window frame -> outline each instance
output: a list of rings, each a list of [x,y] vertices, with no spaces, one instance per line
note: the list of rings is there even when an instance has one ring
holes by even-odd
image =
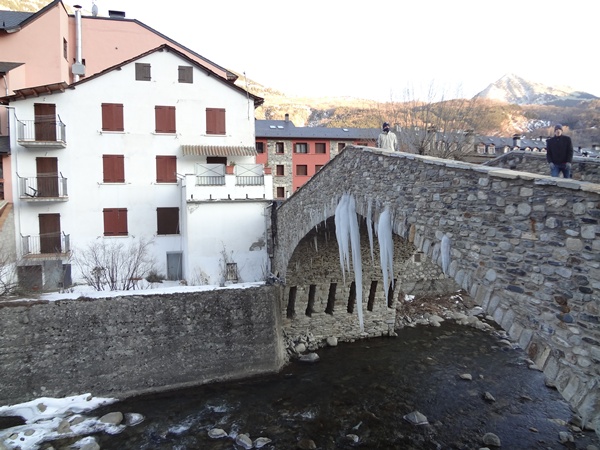
[[[299,154],[308,154],[309,152],[309,146],[307,142],[298,142],[294,143],[294,153]],[[306,151],[299,151],[299,149],[303,149]]]
[[[276,142],[275,149],[275,153],[278,154],[284,154],[285,152],[285,147],[284,142]]]
[[[327,146],[326,142],[315,142],[315,154],[326,154],[327,152]]]
[[[285,187],[281,186],[277,186],[279,187],[276,187],[276,198],[285,198]],[[279,196],[280,191],[281,191],[283,195]]]
[[[295,168],[296,168],[295,174],[297,175],[295,176],[308,176],[308,165],[304,164],[297,164]],[[300,169],[304,168],[303,169],[303,170]],[[300,173],[303,172],[305,173]]]
[[[285,176],[285,165],[279,164],[281,165],[276,165],[276,171],[275,175],[278,176]]]

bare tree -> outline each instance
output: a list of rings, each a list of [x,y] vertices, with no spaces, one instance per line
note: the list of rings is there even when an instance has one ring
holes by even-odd
[[[473,131],[485,127],[485,122],[489,116],[483,113],[486,109],[484,102],[478,99],[462,99],[458,90],[452,99],[446,99],[446,89],[438,90],[433,82],[420,95],[412,88],[405,89],[403,93],[403,100],[399,102],[391,101],[380,106],[376,114],[384,121],[391,122],[398,138],[400,151],[433,156],[449,159],[461,159],[474,151]]]
[[[75,261],[85,281],[97,290],[128,290],[135,289],[138,281],[150,273],[155,272],[155,262],[150,253],[150,248],[154,242],[143,238],[126,246],[120,242],[103,240],[102,242],[91,244],[79,254],[75,254]]]
[[[18,285],[16,273],[16,259],[14,253],[5,249],[6,245],[0,245],[0,296],[8,295],[14,292]]]

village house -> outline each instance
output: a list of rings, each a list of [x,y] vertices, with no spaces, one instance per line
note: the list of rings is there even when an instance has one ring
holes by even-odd
[[[303,185],[329,161],[348,145],[375,146],[379,130],[374,128],[340,128],[318,127],[296,127],[287,113],[284,120],[256,120],[255,132],[256,138],[257,162],[263,164],[271,169],[273,176],[273,197],[279,200],[287,198]]]
[[[262,103],[262,98],[255,97],[171,46],[163,45],[71,84],[63,82],[21,89],[0,100],[10,107],[10,147],[13,171],[12,184],[19,278],[40,289],[54,289],[80,280],[83,274],[76,258],[98,243],[116,243],[125,248],[147,241],[149,256],[154,260],[157,273],[173,280],[188,280],[197,284],[221,284],[229,282],[264,280],[268,271],[267,228],[272,195],[272,179],[256,161],[254,119],[246,112]]]

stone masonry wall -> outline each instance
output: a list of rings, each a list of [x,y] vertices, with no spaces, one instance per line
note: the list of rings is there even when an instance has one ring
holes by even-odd
[[[221,380],[229,380],[278,371],[285,361],[279,306],[280,288],[272,285],[246,289],[229,289],[162,295],[133,295],[114,298],[65,300],[52,302],[34,301],[5,302],[0,304],[0,405],[13,404],[44,396],[59,397],[88,393],[102,397],[123,398],[130,395],[173,389]]]
[[[358,214],[376,221],[386,206],[392,212],[394,233],[411,243],[435,263],[442,266],[441,243],[443,236],[450,238],[451,250],[447,273],[518,342],[577,411],[600,432],[600,185],[576,180],[568,180],[524,172],[364,147],[348,147],[277,209],[277,230],[273,269],[286,278],[293,251],[301,240],[316,226],[334,214],[339,199],[346,193],[354,196]]]
[[[490,161],[487,161],[484,165],[540,174],[543,175],[550,175],[550,171],[546,158],[546,154],[518,151],[512,151]],[[600,159],[581,157],[573,157],[572,170],[572,177],[574,179],[596,183],[600,183]]]
[[[438,266],[416,252],[414,245],[396,235],[394,239],[394,258],[393,277],[385,287],[381,269],[379,245],[375,237],[372,257],[366,222],[361,219],[361,248],[363,291],[362,307],[364,322],[364,334],[360,331],[355,292],[355,273],[352,267],[342,273],[338,244],[335,235],[335,225],[332,219],[318,227],[302,239],[296,248],[289,263],[284,294],[281,307],[284,330],[293,341],[310,332],[316,341],[323,341],[332,336],[342,341],[363,337],[386,336],[393,331],[396,315],[396,302],[402,302],[406,294],[432,293],[432,282],[438,293],[454,292],[459,289],[453,280],[446,277]],[[438,291],[441,286],[447,288],[442,292]]]

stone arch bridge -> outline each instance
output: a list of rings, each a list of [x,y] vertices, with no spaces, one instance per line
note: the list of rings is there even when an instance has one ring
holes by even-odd
[[[353,196],[361,222],[361,253],[363,264],[363,305],[366,335],[381,335],[394,324],[393,300],[397,294],[419,288],[418,283],[434,283],[437,290],[452,289],[448,283],[461,288],[525,349],[530,357],[588,423],[600,430],[600,185],[584,181],[568,180],[496,167],[478,165],[365,147],[347,147],[275,211],[274,230],[273,271],[286,281],[282,303],[285,327],[352,337],[358,328],[355,306],[356,288],[351,272],[342,273],[335,235],[334,217],[337,204],[345,193]],[[394,278],[396,291],[382,284],[377,244],[370,245],[369,223],[375,223],[386,207],[391,213],[394,238]],[[445,235],[450,240],[450,261],[443,271],[441,243]]]

